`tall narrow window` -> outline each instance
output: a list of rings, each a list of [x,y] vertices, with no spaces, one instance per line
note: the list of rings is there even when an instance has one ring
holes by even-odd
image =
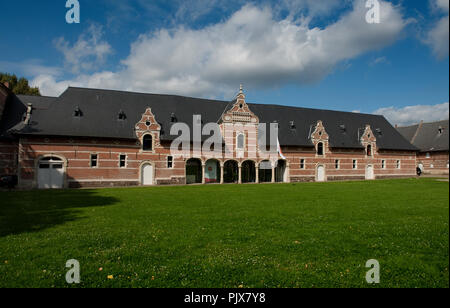
[[[237,148],[240,149],[244,149],[245,138],[243,134],[239,134],[237,138]]]
[[[384,160],[382,160],[381,165],[382,169],[386,169],[386,161]]]
[[[340,169],[340,161],[339,160],[335,160],[335,169]]]
[[[173,167],[173,158],[172,156],[168,156],[167,159],[167,168],[172,169]]]
[[[357,169],[357,160],[353,160],[352,168],[355,169]]]
[[[305,159],[301,159],[300,162],[300,169],[305,169]]]
[[[153,140],[152,136],[148,134],[143,137],[143,150],[146,151],[152,151],[153,149]]]
[[[317,149],[317,153],[319,156],[323,156],[324,154],[324,146],[322,142],[320,142],[319,144],[318,142]]]
[[[91,154],[90,159],[90,165],[92,168],[96,168],[98,165],[98,155],[96,154]]]
[[[125,155],[120,155],[119,160],[119,167],[121,168],[125,168],[126,166],[126,160],[127,156]]]
[[[372,156],[372,147],[373,146],[369,145],[367,147],[367,156]]]
[[[401,167],[401,161],[399,160],[397,160],[397,169],[400,169]]]

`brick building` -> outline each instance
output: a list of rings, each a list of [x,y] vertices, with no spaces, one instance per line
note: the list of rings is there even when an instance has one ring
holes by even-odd
[[[424,174],[433,174],[438,175],[449,174],[449,120],[430,123],[422,123],[406,127],[397,127],[398,131],[416,147],[420,150],[417,155],[417,166],[421,169]]]
[[[63,188],[206,183],[246,183],[357,180],[416,176],[416,149],[393,127],[382,116],[271,105],[247,104],[242,88],[233,101],[218,101],[170,95],[161,95],[78,88],[69,88],[59,97],[45,97],[15,96],[5,86],[0,85],[1,118],[0,129],[0,149],[1,157],[0,174],[18,174],[20,188]],[[182,122],[193,133],[197,125],[205,131],[209,122],[218,124],[222,142],[220,150],[213,155],[195,152],[195,145],[188,153],[174,155],[170,148],[173,141],[179,137],[176,133],[171,136],[171,129]],[[276,157],[267,157],[256,141],[262,136],[261,122],[278,126],[278,140],[279,146]],[[204,145],[209,136],[202,136],[201,141]],[[201,119],[195,120],[195,115],[200,115]]]

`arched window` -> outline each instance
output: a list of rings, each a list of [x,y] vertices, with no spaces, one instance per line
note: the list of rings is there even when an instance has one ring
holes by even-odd
[[[320,142],[319,144],[318,142],[317,149],[317,153],[319,156],[323,156],[324,154],[324,146],[322,142]]]
[[[373,146],[369,145],[367,147],[367,156],[372,156],[372,147]]]
[[[245,145],[245,139],[244,134],[239,134],[237,138],[237,148],[240,149],[244,149]]]
[[[143,150],[146,151],[152,151],[153,149],[153,140],[152,136],[148,134],[143,137]]]

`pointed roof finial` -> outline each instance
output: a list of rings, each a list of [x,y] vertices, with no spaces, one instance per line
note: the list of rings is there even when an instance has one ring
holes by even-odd
[[[243,92],[243,84],[240,84],[240,89],[239,93],[242,94]]]

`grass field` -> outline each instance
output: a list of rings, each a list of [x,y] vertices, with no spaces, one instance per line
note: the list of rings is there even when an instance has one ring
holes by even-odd
[[[0,192],[0,287],[68,287],[65,281],[67,259],[77,259],[81,265],[81,287],[349,287],[370,287],[365,280],[367,259],[377,259],[381,266],[381,287],[449,287],[449,184],[431,179],[408,179],[365,182],[320,183],[267,185],[237,185],[52,191]]]

